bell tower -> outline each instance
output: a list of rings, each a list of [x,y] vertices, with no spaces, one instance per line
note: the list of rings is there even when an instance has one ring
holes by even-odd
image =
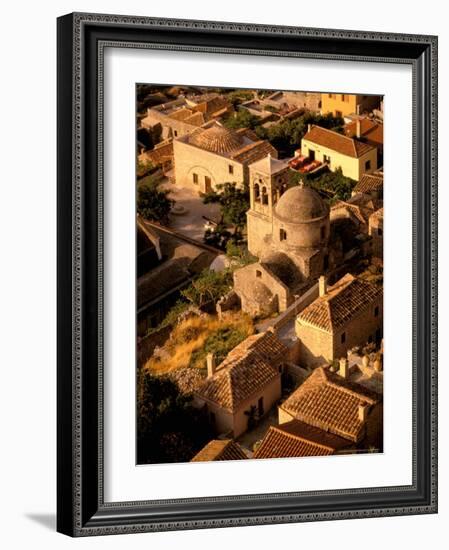
[[[270,155],[254,163],[249,166],[250,209],[247,213],[248,245],[248,249],[255,256],[260,257],[262,253],[271,240],[273,221],[273,210],[280,197],[287,188],[288,184],[288,172],[289,168],[286,162],[274,158]]]

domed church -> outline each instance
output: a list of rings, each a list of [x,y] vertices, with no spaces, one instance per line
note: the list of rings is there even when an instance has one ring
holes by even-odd
[[[250,209],[247,214],[248,250],[259,258],[259,262],[237,270],[234,275],[234,290],[239,295],[243,310],[254,316],[263,316],[284,311],[310,282],[334,266],[334,255],[330,245],[330,214],[328,206],[315,190],[302,184],[288,189],[288,164],[269,156],[250,165],[249,170],[250,192]]]

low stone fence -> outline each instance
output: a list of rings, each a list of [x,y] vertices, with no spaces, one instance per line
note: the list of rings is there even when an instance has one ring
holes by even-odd
[[[272,327],[276,331],[284,326],[295,317],[309,305],[319,296],[319,290],[318,283],[316,283],[297,299],[283,312],[269,323],[267,328]]]

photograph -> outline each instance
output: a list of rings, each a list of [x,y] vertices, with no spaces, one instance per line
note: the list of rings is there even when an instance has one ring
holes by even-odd
[[[354,454],[383,453],[383,346],[383,187],[384,97],[379,95],[292,90],[206,87],[172,82],[167,84],[137,83],[135,89],[136,139],[136,459],[137,465],[213,461],[303,458]]]

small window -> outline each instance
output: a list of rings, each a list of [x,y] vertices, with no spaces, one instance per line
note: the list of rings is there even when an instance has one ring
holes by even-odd
[[[333,96],[333,94],[328,94],[328,96],[331,100]]]
[[[174,136],[177,137],[178,135],[178,134],[177,130],[174,130]]]
[[[370,170],[371,168],[371,161],[369,160],[368,159],[365,163],[365,170]]]
[[[335,116],[339,118],[342,118],[342,112],[338,110],[335,111]]]
[[[380,342],[382,338],[382,336],[381,329],[377,329],[376,334],[376,342]]]
[[[233,174],[234,173],[234,169],[233,165],[228,165],[228,168],[229,174]]]
[[[377,305],[374,310],[374,316],[377,317],[378,317],[379,313],[379,308]]]
[[[324,154],[323,157],[323,162],[326,163],[330,164],[331,160],[329,156]]]
[[[285,230],[284,229],[280,229],[280,241],[283,241],[287,239],[287,234]]]
[[[343,94],[341,94],[341,100],[344,102],[346,100],[346,96]]]
[[[254,187],[254,196],[256,201],[260,201],[260,189],[259,184],[256,183]]]
[[[268,196],[266,187],[263,187],[262,190],[262,204],[264,205],[268,205]]]
[[[261,278],[262,276],[262,272],[260,270],[256,270],[256,276],[257,278]]]
[[[382,236],[383,234],[383,229],[379,227],[377,230],[377,232],[378,236]]]
[[[193,174],[193,182],[194,184],[198,184],[198,174],[194,173]]]
[[[341,335],[341,342],[342,344],[345,343],[346,339],[346,334],[344,331]]]

